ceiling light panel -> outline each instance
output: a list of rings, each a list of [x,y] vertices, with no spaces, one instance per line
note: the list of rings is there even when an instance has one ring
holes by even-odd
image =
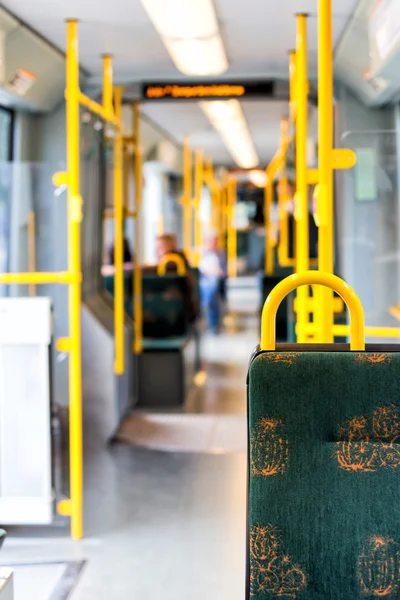
[[[188,75],[202,76],[207,75],[217,75],[225,71],[228,66],[222,42],[219,36],[215,36],[206,40],[195,39],[191,40],[165,40],[164,43],[173,61],[178,69],[182,72]]]
[[[200,106],[222,138],[228,150],[239,167],[248,169],[256,167],[259,163],[259,159],[253,143],[243,111],[240,104],[237,100],[230,100],[226,101],[221,101],[199,102]]]
[[[218,25],[214,9],[211,0],[142,0],[143,5],[154,26],[162,37],[176,39],[180,39],[203,38],[210,37],[218,32]]]
[[[142,4],[154,26],[160,35],[176,67],[183,73],[187,75],[215,75],[220,74],[227,70],[228,64],[212,0],[142,0]]]

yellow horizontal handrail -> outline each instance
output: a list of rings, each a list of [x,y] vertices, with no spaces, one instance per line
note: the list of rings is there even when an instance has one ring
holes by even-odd
[[[0,273],[0,284],[19,284],[23,285],[25,284],[29,285],[38,284],[66,284],[79,283],[81,280],[81,273],[63,272],[23,272],[19,273]]]
[[[123,209],[123,217],[126,218],[131,218],[135,219],[137,215],[137,211],[127,210]],[[110,209],[106,209],[104,212],[103,216],[103,220],[110,220],[114,219],[114,212]]]
[[[275,334],[275,326],[276,314],[279,306],[285,296],[300,286],[313,284],[325,286],[337,292],[348,306],[351,318],[350,327],[351,338],[350,345],[351,350],[365,350],[364,329],[364,315],[361,303],[354,291],[348,284],[338,277],[332,274],[318,271],[306,271],[301,273],[297,273],[286,278],[279,283],[271,292],[265,302],[262,313],[261,336],[261,350],[275,350],[276,345]]]
[[[102,118],[105,121],[109,122],[118,127],[120,126],[120,120],[114,114],[109,112],[105,110],[103,106],[99,104],[81,92],[80,91],[78,99],[80,104],[86,107],[90,111]]]
[[[400,338],[400,328],[392,327],[369,326],[365,326],[365,337],[392,338]],[[340,337],[347,337],[350,333],[350,326],[343,324],[335,324],[332,329],[333,335]],[[318,325],[314,323],[311,323],[306,325],[304,329],[306,334],[311,334],[315,333],[318,329]],[[296,325],[296,333],[298,328]]]
[[[180,255],[172,253],[167,253],[169,254],[164,255],[160,261],[157,268],[157,274],[161,276],[165,276],[167,269],[167,264],[172,262],[176,264],[177,268],[177,274],[180,276],[186,276],[186,265],[184,259]]]

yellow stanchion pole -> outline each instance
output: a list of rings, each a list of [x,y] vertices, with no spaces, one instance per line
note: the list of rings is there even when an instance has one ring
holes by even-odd
[[[295,92],[296,114],[296,185],[295,208],[296,242],[295,267],[297,274],[309,270],[309,232],[308,209],[307,162],[307,129],[308,107],[308,84],[307,61],[307,15],[299,14],[297,18],[296,83]],[[309,339],[304,330],[304,326],[309,320],[308,304],[309,288],[306,286],[302,286],[297,289],[297,321],[300,333],[297,338],[298,343],[304,343]]]
[[[113,77],[112,62],[112,58],[110,54],[105,54],[103,57],[103,108],[106,114],[113,114]]]
[[[333,273],[334,267],[333,200],[333,78],[332,43],[332,5],[331,0],[319,0],[318,19],[318,100],[319,122],[318,168],[319,174],[318,201],[318,216],[319,220],[318,239],[318,269],[326,273]],[[333,343],[333,326],[334,322],[333,295],[330,289],[318,287],[318,300],[316,304],[315,322],[319,336],[318,342]]]
[[[202,245],[202,232],[201,211],[200,213],[202,190],[204,181],[203,166],[203,153],[202,149],[198,148],[195,155],[195,186],[194,209],[195,224],[194,241],[194,266],[198,267],[201,255]]]
[[[269,238],[272,232],[271,221],[271,214],[273,199],[273,178],[269,175],[267,175],[267,180],[264,189],[264,216],[265,238],[265,275],[272,275],[274,270],[274,246]]]
[[[236,181],[232,176],[227,183],[227,219],[228,223],[227,240],[228,276],[231,278],[237,278],[237,236],[234,219],[235,215],[236,197]]]
[[[217,201],[217,213],[216,211],[217,219],[218,243],[219,249],[224,249],[225,242],[224,237],[223,212],[224,214],[224,190],[221,184],[217,189],[216,193]]]
[[[140,354],[142,351],[142,331],[143,325],[142,302],[142,276],[140,256],[141,256],[140,245],[140,214],[142,202],[142,159],[140,141],[140,121],[139,106],[134,103],[133,108],[134,153],[135,189],[135,210],[136,214],[135,223],[135,244],[134,267],[133,279],[134,283],[133,297],[134,299],[134,342],[133,349],[135,354]]]
[[[36,235],[35,215],[34,211],[30,211],[28,215],[28,226],[27,230],[28,238],[28,268],[30,273],[34,273],[36,270],[36,252],[35,233]],[[29,287],[29,296],[36,296],[36,285],[32,283]]]
[[[74,539],[80,539],[83,535],[83,459],[82,436],[82,393],[81,370],[81,283],[79,276],[81,272],[80,226],[82,218],[82,201],[80,195],[80,150],[79,129],[79,74],[77,24],[76,20],[67,22],[67,65],[66,82],[67,154],[68,213],[68,270],[71,275],[76,275],[74,282],[69,285],[69,338],[67,346],[70,352],[69,365],[69,382],[70,386],[69,399],[70,443],[70,501],[67,505],[67,511],[71,518],[71,534]]]
[[[68,20],[67,25],[66,81],[66,128],[67,172],[58,172],[53,177],[53,184],[57,186],[66,185],[68,189],[68,272],[0,274],[0,283],[42,284],[49,283],[67,284],[69,288],[68,301],[69,337],[56,340],[56,347],[61,352],[69,352],[69,413],[70,435],[70,498],[58,502],[57,509],[60,514],[71,517],[71,536],[75,539],[81,539],[83,535],[83,459],[82,436],[82,392],[81,369],[81,257],[80,227],[82,219],[82,199],[80,195],[80,147],[79,104],[84,106],[105,120],[121,128],[120,114],[114,116],[110,94],[112,84],[111,57],[104,57],[103,66],[103,105],[98,104],[80,92],[79,83],[79,71],[77,25],[77,20]],[[122,216],[122,173],[121,175],[120,213]],[[122,150],[119,157],[122,161]]]
[[[182,199],[183,211],[183,247],[185,255],[189,258],[191,257],[192,235],[192,207],[191,203],[192,193],[192,155],[190,145],[189,138],[185,138],[184,142],[183,151],[183,195]]]
[[[280,177],[278,199],[279,223],[279,232],[278,259],[280,266],[286,267],[294,265],[294,259],[289,258],[289,237],[288,204],[289,200],[288,187],[288,182],[286,174],[284,174]]]
[[[124,284],[123,261],[123,136],[122,127],[118,127],[114,141],[114,229],[115,243],[114,260],[115,264],[114,287],[114,322],[115,344],[115,355],[114,370],[117,375],[122,375],[124,372],[124,364],[125,360],[124,351]],[[122,101],[122,87],[114,87],[115,116],[119,120],[121,119]]]
[[[289,53],[289,76],[290,98],[290,119],[294,124],[296,120],[296,110],[297,112],[296,100],[296,51],[292,49]]]
[[[133,212],[130,209],[130,162],[129,147],[124,144],[123,147],[123,215],[125,219]],[[107,219],[107,214],[103,217]]]

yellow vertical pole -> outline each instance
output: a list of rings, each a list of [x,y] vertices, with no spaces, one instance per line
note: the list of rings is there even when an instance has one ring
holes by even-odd
[[[217,201],[218,205],[217,216],[218,241],[219,249],[224,249],[225,242],[224,237],[224,226],[223,222],[224,206],[224,189],[223,185],[220,185],[217,190]]]
[[[113,78],[112,63],[112,58],[110,54],[105,54],[103,57],[103,107],[106,112],[111,115],[113,111],[113,91],[112,82]]]
[[[114,143],[114,248],[115,273],[114,278],[114,324],[115,346],[115,356],[114,371],[118,376],[124,373],[124,286],[123,259],[123,161],[123,135],[122,126],[117,128]],[[115,111],[115,115],[117,119],[121,119],[122,103],[122,87],[114,87]]]
[[[306,15],[300,13],[297,17],[296,84],[296,184],[295,209],[296,251],[295,269],[297,273],[309,270],[309,233],[308,208],[307,161],[307,133],[308,99],[307,47],[307,32]],[[308,314],[308,286],[300,286],[297,291],[297,316],[298,332],[297,342],[302,343],[307,341],[308,337],[305,332],[305,326],[309,319]]]
[[[296,111],[296,92],[295,94],[296,86],[296,51],[292,49],[289,53],[289,72],[290,94],[290,117],[293,123],[295,121]]]
[[[236,200],[236,180],[232,177],[228,180],[227,187],[227,223],[228,227],[227,232],[227,247],[228,269],[228,276],[234,279],[237,275],[237,237],[234,219]]]
[[[278,200],[279,222],[279,230],[280,236],[278,250],[278,257],[280,265],[286,265],[288,257],[289,240],[288,219],[288,212],[287,208],[288,198],[288,182],[287,177],[285,174],[280,178]]]
[[[69,286],[69,348],[70,352],[69,369],[69,387],[70,453],[70,499],[71,535],[74,539],[81,539],[83,535],[83,462],[82,437],[82,394],[81,371],[81,267],[80,244],[80,225],[82,218],[82,202],[80,196],[80,160],[79,137],[79,71],[78,54],[77,21],[68,21],[67,28],[66,92],[67,134],[66,140],[67,154],[68,212],[68,269],[70,273],[75,275],[75,280]]]
[[[142,324],[143,320],[142,313],[142,277],[140,255],[140,230],[141,226],[140,221],[140,214],[142,202],[142,159],[140,143],[140,122],[139,105],[133,104],[133,124],[134,146],[135,193],[135,234],[134,271],[133,276],[134,288],[133,292],[134,304],[134,339],[133,350],[136,355],[142,353]]]
[[[318,19],[318,88],[319,132],[318,166],[319,176],[319,188],[318,203],[322,210],[318,211],[320,220],[318,232],[318,270],[328,273],[333,273],[334,267],[333,205],[333,72],[332,49],[332,0],[319,0]],[[334,319],[332,290],[319,286],[317,299],[315,320],[320,337],[318,341],[329,343],[333,342],[333,325]]]
[[[202,245],[202,226],[200,208],[201,210],[201,198],[204,179],[203,178],[203,152],[201,148],[197,148],[195,156],[195,186],[194,211],[195,219],[194,252],[194,266],[197,268],[200,260]]]
[[[274,247],[269,238],[272,232],[271,223],[271,214],[273,199],[273,177],[267,174],[267,180],[264,189],[264,216],[265,238],[265,275],[272,275],[274,270]]]
[[[130,211],[130,162],[129,150],[128,146],[124,144],[123,147],[123,212],[125,219]]]
[[[189,138],[185,138],[183,152],[183,158],[184,162],[183,167],[184,182],[183,203],[183,248],[185,253],[188,258],[191,256],[192,232],[192,207],[191,203],[192,195],[192,157]]]
[[[28,213],[28,226],[27,230],[28,236],[28,270],[32,273],[36,271],[36,259],[35,228],[35,214],[33,210]],[[36,296],[36,284],[29,284],[29,296]]]

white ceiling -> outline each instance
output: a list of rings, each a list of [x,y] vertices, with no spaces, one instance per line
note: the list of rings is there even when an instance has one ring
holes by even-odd
[[[101,55],[107,52],[113,53],[115,79],[126,83],[146,79],[160,79],[181,77],[175,68],[157,33],[148,18],[139,0],[3,0],[2,5],[59,48],[65,50],[65,18],[79,18],[79,49],[81,64],[95,76],[101,73]],[[309,21],[309,61],[311,77],[315,72],[317,53],[317,0],[214,0],[217,14],[230,65],[227,77],[288,77],[288,50],[295,46],[295,15],[298,11],[311,13]],[[220,139],[196,105],[186,104],[157,106],[148,104],[144,109],[148,115],[180,141],[184,134],[191,133],[193,141],[204,146],[206,152],[211,152],[218,163],[229,159]],[[244,110],[259,154],[263,162],[270,159],[279,140],[279,118],[287,111],[279,102],[243,102]],[[353,12],[358,0],[333,0],[333,37],[336,44]]]
[[[212,157],[215,164],[231,165],[233,161],[206,116],[196,103],[182,104],[171,102],[166,102],[162,104],[150,103],[142,105],[142,112],[155,122],[174,139],[181,142],[186,135],[190,135],[191,147],[202,147],[206,155]],[[268,163],[276,151],[280,132],[280,120],[287,112],[287,103],[275,101],[243,101],[242,105],[256,149],[262,165]]]

